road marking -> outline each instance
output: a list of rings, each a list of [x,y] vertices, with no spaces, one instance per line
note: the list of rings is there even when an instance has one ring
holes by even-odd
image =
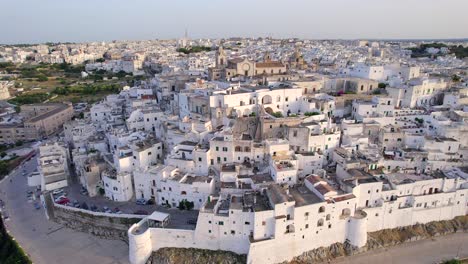
[[[49,235],[60,230],[64,228],[64,226],[62,226],[58,228],[47,233],[45,234],[48,235]]]

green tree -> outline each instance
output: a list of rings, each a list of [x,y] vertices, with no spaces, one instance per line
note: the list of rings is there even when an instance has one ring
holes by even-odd
[[[452,77],[452,81],[455,82],[460,82],[461,78],[457,75],[455,73]]]
[[[43,75],[39,75],[37,78],[37,81],[42,82],[48,81],[48,77],[42,74]]]

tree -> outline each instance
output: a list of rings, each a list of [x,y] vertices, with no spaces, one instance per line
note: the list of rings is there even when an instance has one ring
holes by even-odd
[[[384,83],[379,83],[378,86],[378,88],[382,89],[386,88],[387,85]]]
[[[42,82],[48,81],[48,77],[42,74],[43,75],[39,75],[37,78],[37,81]]]
[[[5,152],[1,152],[0,155],[1,158],[3,158],[8,154]]]

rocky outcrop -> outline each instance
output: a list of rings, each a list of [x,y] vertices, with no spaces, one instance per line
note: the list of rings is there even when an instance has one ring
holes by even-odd
[[[192,264],[196,263],[211,264],[239,264],[246,263],[246,255],[239,255],[232,252],[226,251],[217,251],[200,249],[188,248],[162,248],[157,251],[153,253],[149,259],[148,258],[147,264]]]
[[[370,233],[368,234],[368,238],[366,246],[367,250],[377,249],[378,248],[397,245],[407,242],[416,241],[433,237],[459,232],[468,232],[468,216],[460,216],[451,220],[432,222],[425,224],[421,224],[393,229],[388,229]]]
[[[460,216],[451,220],[432,222],[425,224],[418,224],[410,226],[392,229],[388,229],[375,232],[368,233],[368,238],[366,246],[359,248],[353,246],[346,242],[344,243],[335,243],[328,247],[322,247],[304,253],[296,257],[292,261],[284,263],[297,264],[322,263],[335,258],[343,256],[348,256],[375,249],[394,246],[407,242],[416,241],[433,237],[450,234],[458,232],[468,232],[468,216]]]

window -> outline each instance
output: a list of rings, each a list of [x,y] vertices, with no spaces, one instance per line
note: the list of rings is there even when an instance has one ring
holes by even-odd
[[[250,225],[250,222],[245,222],[245,225]]]
[[[198,161],[201,162],[202,160],[201,156],[200,158],[199,156]]]
[[[297,130],[294,130],[293,133],[293,137],[297,137]]]
[[[266,221],[262,221],[262,226],[265,226],[266,225]]]
[[[324,220],[323,219],[319,219],[317,223],[318,228],[319,227],[323,226],[324,222]]]
[[[231,234],[234,235],[235,235],[235,231],[233,230],[231,230]]]
[[[219,147],[214,148],[217,150],[215,151],[219,151]]]
[[[308,229],[309,228],[309,224],[306,224],[305,227],[305,229]]]
[[[220,225],[224,225],[224,222],[223,221],[219,221],[218,224]]]
[[[208,230],[208,233],[211,233],[211,230]]]
[[[320,213],[326,212],[325,211],[325,207],[323,206],[321,206],[318,211]]]
[[[331,217],[331,215],[329,214],[326,215],[326,220],[329,221]]]

